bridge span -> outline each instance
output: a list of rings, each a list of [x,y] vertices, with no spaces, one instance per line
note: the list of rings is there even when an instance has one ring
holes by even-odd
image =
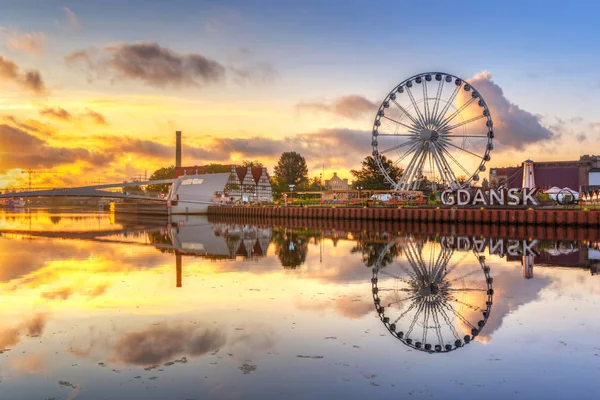
[[[127,182],[111,184],[106,184],[68,188],[58,188],[46,190],[24,191],[20,192],[0,194],[0,198],[19,198],[42,197],[94,197],[120,199],[126,198],[129,199],[136,199],[160,202],[164,203],[168,200],[162,198],[147,196],[128,194],[113,191],[103,190],[99,189],[103,189],[133,187],[157,184],[171,184],[177,179],[166,179],[160,180],[136,182]]]

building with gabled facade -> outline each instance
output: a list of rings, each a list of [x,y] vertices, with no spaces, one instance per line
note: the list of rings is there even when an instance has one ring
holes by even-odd
[[[231,202],[246,202],[250,203],[267,202],[273,202],[273,194],[271,184],[266,167],[247,167],[232,165],[214,165],[178,167],[175,171],[175,178],[184,175],[204,174],[230,172],[230,177],[227,184],[224,189],[224,193]]]
[[[328,180],[325,180],[325,184],[326,190],[349,190],[350,186],[347,177],[343,179],[337,176],[337,172],[334,172],[332,178]]]
[[[226,192],[233,202],[246,202],[250,203],[265,202],[273,202],[273,197],[272,188],[267,171],[266,167],[247,167],[231,165],[231,173],[230,178],[225,189]]]

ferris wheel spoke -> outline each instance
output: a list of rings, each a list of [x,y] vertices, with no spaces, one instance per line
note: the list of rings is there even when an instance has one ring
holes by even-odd
[[[427,342],[427,335],[428,331],[427,327],[428,325],[431,312],[430,311],[430,307],[427,303],[426,305],[423,320],[423,331],[422,342],[424,346]]]
[[[404,302],[408,300],[411,300],[417,297],[413,294],[410,295],[405,297],[404,298],[389,302],[387,305],[387,307],[392,307],[390,306],[395,305]]]
[[[424,305],[425,304],[421,303],[420,302],[419,307],[416,312],[406,333],[406,337],[409,337],[413,330],[415,326],[419,319],[419,317],[422,311],[423,311]]]
[[[452,162],[462,170],[466,175],[468,177],[472,174],[460,163],[458,161],[448,150],[443,147],[441,147],[442,150]],[[453,175],[455,180],[457,181],[456,175],[452,172]],[[448,167],[450,168],[450,166],[448,163]]]
[[[483,159],[483,157],[472,152],[463,148],[457,146],[448,141],[447,140],[444,144],[444,145],[448,145],[454,147],[458,149],[474,156],[478,158]]]
[[[418,143],[412,158],[410,162],[408,164],[401,178],[401,182],[406,183],[411,174],[413,169],[414,169],[415,165],[423,150],[421,143]]]
[[[450,134],[443,134],[442,138],[484,138],[488,139],[490,137],[487,135],[470,135]]]
[[[444,170],[443,163],[439,158],[438,151],[436,147],[437,146],[433,146],[431,150],[434,159],[442,180],[444,180],[448,179],[448,177],[446,171]]]
[[[393,103],[412,121],[414,126],[416,127],[420,127],[420,125],[418,121],[403,107],[395,100],[392,100]]]
[[[420,179],[423,175],[422,170],[423,172],[423,166],[425,163],[428,152],[426,148],[422,153],[421,159],[420,159],[417,167],[414,172],[413,177],[411,180],[413,190],[417,190],[418,188],[418,183]]]
[[[471,104],[477,99],[475,98],[471,98],[470,100],[465,103],[458,109],[453,112],[450,116],[445,119],[439,124],[438,129],[441,131],[445,130],[447,125],[458,115]]]
[[[393,133],[378,133],[378,137],[409,137],[416,138],[418,137],[414,134],[407,134],[401,133],[397,134]]]
[[[434,104],[431,114],[430,115],[433,122],[437,119],[437,114],[439,107],[439,103],[441,99],[442,92],[444,83],[444,79],[441,79],[438,85],[438,87]]]
[[[462,276],[454,278],[448,281],[449,283],[454,282],[458,280],[465,279],[465,278],[473,275],[481,271],[475,270],[474,270]]]
[[[384,154],[390,151],[397,150],[405,146],[414,144],[414,142],[413,141],[409,141],[392,147],[381,151],[380,150],[379,154]]]
[[[407,283],[411,281],[407,279],[395,274],[388,272],[384,270],[381,270],[379,273],[383,275],[387,275],[388,276],[396,279],[402,282]]]
[[[472,328],[474,328],[476,329],[462,314],[454,309],[451,304],[446,303],[442,305],[449,310],[451,312],[461,321],[466,325],[467,325]]]
[[[449,132],[461,126],[463,126],[475,121],[479,120],[480,119],[485,118],[487,117],[483,115],[479,115],[481,116],[474,117],[468,120],[460,122],[460,123],[453,125],[452,126],[443,128],[443,132]]]
[[[423,81],[422,84],[423,89],[424,111],[424,121],[426,124],[426,128],[430,122],[429,109],[429,103],[427,87],[427,81]]]
[[[443,182],[448,179],[448,175],[446,171],[445,170],[443,162],[440,159],[440,155],[438,154],[438,150],[436,146],[434,145],[431,150],[434,159],[442,180]]]
[[[472,305],[470,303],[464,302],[460,300],[453,296],[450,296],[450,300],[451,300],[466,307],[475,311],[483,311],[483,309],[481,307]]]
[[[454,289],[452,288],[448,288],[450,289],[446,289],[450,292],[466,292],[479,291],[484,292],[488,289],[478,288],[458,288]]]
[[[443,307],[439,306],[438,309],[442,315],[443,318],[446,323],[450,328],[451,329],[453,334],[457,340],[461,339],[449,316],[446,312]]]
[[[456,87],[449,98],[447,102],[444,106],[440,112],[436,117],[434,123],[436,126],[440,126],[440,123],[444,118],[450,106],[451,106],[459,91],[461,86],[456,86]]]
[[[409,307],[409,308],[399,315],[393,322],[393,324],[395,324],[403,317],[415,308],[415,307],[420,304],[417,302],[413,302]]]
[[[467,251],[461,258],[459,261],[454,264],[449,268],[447,270],[444,276],[447,276],[455,269],[460,265],[462,264],[465,259],[469,254]],[[452,253],[453,255],[454,251],[452,248]]]
[[[388,120],[404,127],[410,132],[412,132],[416,134],[419,132],[414,126],[410,126],[403,123],[392,118],[386,117],[388,116],[383,115],[382,117]]]
[[[406,91],[412,103],[418,118],[420,125],[421,128],[425,128],[426,126],[423,115],[422,114],[420,108],[419,108],[409,87],[406,87]]]
[[[457,178],[455,174],[447,160],[443,155],[444,153],[449,154],[442,146],[441,144],[437,144],[433,146],[436,150],[437,155],[440,161],[444,168],[445,176],[448,176],[450,183],[452,183],[457,182]]]
[[[441,330],[441,325],[439,321],[439,318],[437,310],[437,306],[432,314],[437,337],[438,339],[438,343],[442,346],[444,345],[443,336]]]

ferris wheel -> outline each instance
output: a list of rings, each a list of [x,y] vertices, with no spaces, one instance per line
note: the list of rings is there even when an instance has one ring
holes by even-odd
[[[486,170],[485,163],[490,160],[490,153],[493,148],[493,124],[489,108],[480,93],[469,83],[453,75],[439,72],[427,72],[410,77],[398,85],[385,97],[376,114],[372,134],[372,154],[385,179],[395,190],[418,190],[430,186],[433,190],[444,188],[456,189],[474,184],[480,179],[480,173]]]
[[[390,243],[380,252],[379,257],[372,269],[372,290],[375,307],[381,320],[389,332],[404,344],[414,349],[430,353],[449,352],[469,344],[481,333],[490,315],[493,302],[493,279],[490,275],[490,269],[485,263],[485,258],[474,249],[463,253],[455,251],[452,246],[454,238],[442,237],[440,241],[435,240],[401,239]],[[385,263],[384,259],[392,246],[398,246],[406,260],[395,260],[391,263]]]

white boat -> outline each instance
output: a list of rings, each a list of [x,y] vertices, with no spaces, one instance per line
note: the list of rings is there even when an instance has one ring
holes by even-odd
[[[208,210],[208,206],[216,204],[215,197],[215,193],[224,191],[225,186],[229,179],[231,173],[217,173],[213,174],[184,175],[174,180],[170,188],[167,198],[167,205],[169,209],[169,213],[173,215],[182,214],[206,214]]]

